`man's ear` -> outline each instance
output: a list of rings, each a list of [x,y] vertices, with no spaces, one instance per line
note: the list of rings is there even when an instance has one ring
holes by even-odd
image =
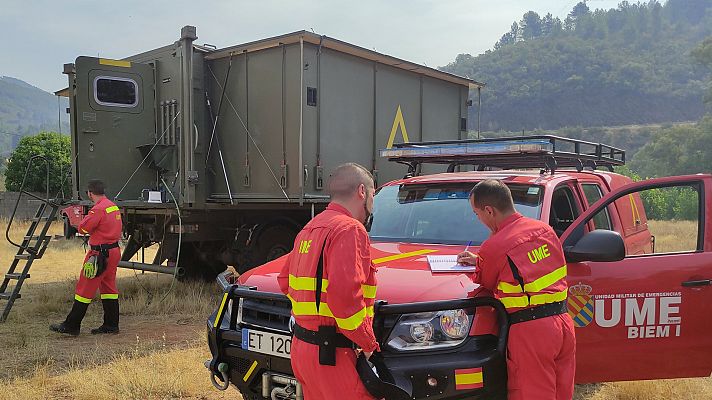
[[[486,211],[490,214],[494,216],[495,214],[496,216],[496,211],[494,207],[488,205],[484,207],[485,211]]]
[[[364,184],[360,184],[358,188],[358,194],[360,199],[365,199],[367,194],[367,190]]]

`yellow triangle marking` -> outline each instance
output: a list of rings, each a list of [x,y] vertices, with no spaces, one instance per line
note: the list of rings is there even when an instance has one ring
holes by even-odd
[[[637,206],[635,202],[632,194],[629,194],[629,196],[632,212],[633,221],[635,225],[639,225],[642,222],[640,216]]]
[[[386,148],[388,149],[392,148],[395,139],[395,135],[399,126],[405,143],[409,143],[409,140],[405,124],[400,105],[398,105],[397,111],[395,116],[389,138]]]

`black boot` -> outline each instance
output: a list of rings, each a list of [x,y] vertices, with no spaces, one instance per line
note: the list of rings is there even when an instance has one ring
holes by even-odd
[[[92,334],[114,334],[119,333],[119,306],[118,299],[102,299],[102,303],[104,312],[104,320],[103,324],[98,328],[90,330]]]
[[[59,324],[54,324],[50,325],[50,330],[60,333],[76,336],[79,335],[81,322],[85,315],[89,304],[75,300],[71,310],[65,320],[65,321]]]

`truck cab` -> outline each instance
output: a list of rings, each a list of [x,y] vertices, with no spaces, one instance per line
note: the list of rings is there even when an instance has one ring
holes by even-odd
[[[474,252],[490,234],[470,210],[468,195],[473,185],[484,179],[499,179],[510,187],[518,213],[548,222],[560,237],[567,257],[568,309],[577,329],[577,383],[701,376],[709,376],[712,364],[705,356],[712,347],[712,340],[704,334],[704,316],[710,312],[712,261],[712,245],[709,241],[712,176],[702,175],[663,178],[640,182],[601,169],[624,163],[623,151],[599,144],[544,136],[507,139],[405,144],[380,152],[383,157],[409,165],[409,176],[382,185],[375,196],[373,223],[370,230],[372,261],[377,269],[378,287],[374,326],[390,378],[404,384],[414,399],[506,398],[506,342],[509,322],[502,305],[474,281],[470,271],[433,272],[427,255],[456,255],[467,247]],[[241,275],[235,284],[227,284],[221,305],[208,321],[208,338],[213,359],[207,364],[217,387],[233,383],[246,399],[279,398],[301,399],[299,383],[294,379],[289,360],[290,330],[290,303],[280,292],[276,278],[287,257],[282,257]],[[676,210],[685,209],[687,234],[667,240]],[[448,172],[426,175],[416,173],[423,163],[448,164]],[[684,199],[667,210],[660,198]]]

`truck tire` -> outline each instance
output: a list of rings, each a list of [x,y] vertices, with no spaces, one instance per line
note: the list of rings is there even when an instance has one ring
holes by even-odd
[[[64,238],[69,240],[75,238],[77,233],[77,229],[70,224],[69,219],[65,214],[63,217],[62,215],[63,223],[63,234]]]
[[[281,225],[267,227],[259,236],[255,245],[254,260],[256,266],[260,265],[289,253],[291,251],[297,232],[293,228]]]
[[[214,281],[218,274],[226,270],[227,265],[218,259],[219,249],[219,244],[210,243],[193,243],[189,242],[183,244],[179,261],[179,267],[183,268],[184,274],[178,278],[182,281]]]

